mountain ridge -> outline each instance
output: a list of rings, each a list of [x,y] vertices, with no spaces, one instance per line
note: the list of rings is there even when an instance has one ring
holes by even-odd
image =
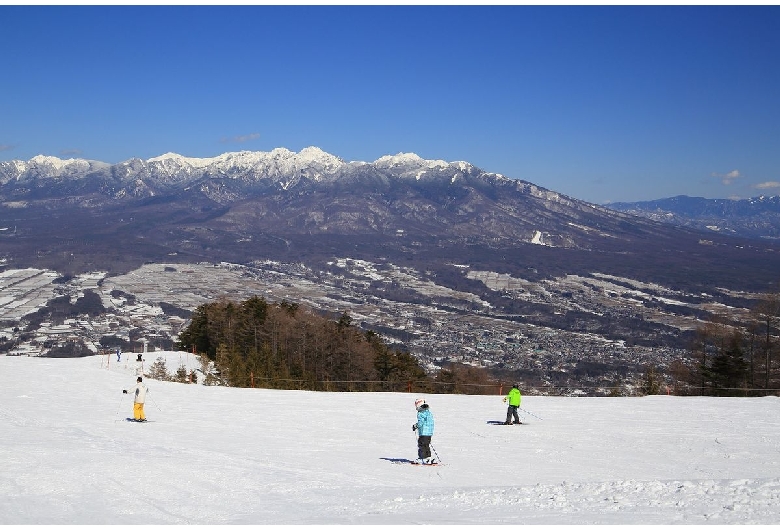
[[[21,179],[47,176],[40,171],[53,169],[57,172],[50,176],[63,176],[65,170],[70,170],[66,176],[75,177],[84,176],[91,171],[112,167],[116,168],[146,166],[151,169],[158,168],[162,172],[174,170],[189,173],[199,170],[206,170],[214,174],[236,175],[248,171],[255,171],[267,174],[281,173],[303,169],[319,169],[325,174],[344,169],[349,166],[361,166],[370,165],[377,168],[390,169],[403,166],[411,170],[432,169],[437,167],[458,166],[462,171],[473,165],[463,161],[447,162],[440,160],[427,160],[414,153],[399,153],[395,155],[385,155],[372,162],[354,161],[348,162],[315,146],[309,146],[297,152],[282,147],[267,151],[245,151],[227,152],[213,157],[199,158],[186,156],[171,152],[147,159],[133,158],[114,164],[82,158],[62,159],[54,156],[38,155],[26,161],[14,160],[0,162],[0,183],[6,182],[12,179]]]
[[[53,207],[51,201],[65,197],[82,208],[115,207],[118,202],[159,200],[188,203],[190,209],[235,208],[240,211],[249,200],[259,209],[286,220],[279,229],[285,231],[334,230],[335,225],[327,226],[325,213],[311,217],[311,211],[321,210],[322,202],[350,196],[352,204],[364,203],[358,209],[363,220],[350,227],[337,223],[343,233],[396,233],[405,223],[414,232],[416,221],[431,222],[445,234],[453,231],[462,235],[467,225],[481,222],[479,211],[508,221],[495,237],[531,241],[542,226],[508,229],[509,224],[517,225],[525,212],[549,210],[548,216],[565,211],[578,213],[573,217],[599,215],[612,221],[624,214],[608,214],[608,209],[580,201],[522,180],[513,180],[499,174],[486,172],[464,161],[426,160],[411,152],[382,156],[373,163],[347,162],[316,147],[310,147],[296,153],[280,147],[269,152],[242,151],[205,159],[193,159],[170,153],[146,160],[133,159],[114,165],[80,159],[61,160],[54,157],[35,157],[26,163],[17,161],[0,163],[0,202],[15,204],[17,210],[37,203],[44,207]],[[573,234],[550,234],[546,241],[561,240],[564,246],[577,245]],[[582,227],[578,219],[571,219],[570,227]],[[307,204],[312,197],[318,204]]]
[[[780,196],[769,196],[763,195],[742,199],[710,199],[680,195],[678,196],[648,201],[610,203],[608,207],[615,210],[669,224],[697,229],[706,232],[727,234],[754,239],[780,240]]]
[[[425,160],[413,153],[386,155],[373,162],[347,162],[314,146],[296,153],[281,147],[268,152],[240,151],[206,159],[191,159],[171,152],[145,161],[137,158],[113,165],[95,161],[38,156],[27,162],[0,162],[0,228],[5,228],[0,258],[56,269],[86,270],[108,261],[107,269],[163,259],[169,256],[200,260],[248,262],[263,256],[285,261],[363,252],[365,257],[423,255],[438,261],[438,255],[469,253],[471,259],[487,260],[486,267],[525,270],[524,261],[538,271],[540,248],[584,251],[576,255],[554,254],[545,266],[559,274],[578,262],[601,268],[601,272],[623,275],[625,263],[658,280],[669,274],[669,260],[685,256],[689,262],[679,270],[689,271],[692,263],[723,277],[722,254],[731,254],[744,242],[723,235],[670,224],[582,201],[528,182],[485,171],[464,161]],[[772,256],[773,247],[748,243],[749,251]],[[769,268],[745,276],[767,284]],[[752,259],[744,252],[729,259],[748,267]],[[516,255],[514,264],[505,263],[507,255]],[[132,248],[134,256],[117,259]],[[685,276],[698,283],[693,271]]]

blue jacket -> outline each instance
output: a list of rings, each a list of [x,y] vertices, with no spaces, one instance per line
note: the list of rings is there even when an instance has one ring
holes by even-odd
[[[432,436],[434,432],[434,418],[427,404],[423,404],[417,414],[417,431],[419,436]]]

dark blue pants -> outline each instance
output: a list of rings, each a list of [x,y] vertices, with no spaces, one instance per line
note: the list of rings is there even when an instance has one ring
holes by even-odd
[[[430,445],[432,436],[424,436],[422,435],[418,437],[418,458],[431,458],[431,453]]]
[[[515,422],[520,423],[519,417],[518,414],[518,406],[514,406],[510,405],[508,407],[506,419],[506,423],[510,423],[513,417]]]

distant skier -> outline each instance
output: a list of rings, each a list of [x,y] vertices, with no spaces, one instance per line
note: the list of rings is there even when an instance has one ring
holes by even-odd
[[[509,392],[507,396],[503,398],[503,402],[508,403],[507,415],[506,418],[505,425],[512,425],[512,418],[514,418],[514,424],[521,424],[518,414],[518,408],[521,402],[521,393],[519,390],[518,384],[514,384],[512,389]]]
[[[120,362],[121,360],[121,350],[117,349],[116,353],[117,355],[117,362]]]
[[[421,398],[415,399],[415,407],[417,411],[417,422],[412,426],[412,430],[418,432],[418,458],[417,463],[424,464],[432,464],[436,462],[431,456],[431,450],[430,445],[434,429],[434,419],[428,404]]]
[[[144,404],[146,395],[149,390],[142,381],[142,377],[137,377],[137,384],[133,390],[134,396],[134,407],[133,412],[135,421],[141,422],[145,422],[146,418],[144,412]],[[129,390],[123,389],[123,393],[127,394]]]

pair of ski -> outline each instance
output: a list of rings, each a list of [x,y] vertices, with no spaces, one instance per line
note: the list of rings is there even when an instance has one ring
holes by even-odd
[[[442,465],[438,462],[434,461],[428,463],[424,463],[417,461],[413,461],[409,463],[413,464],[411,465],[422,466],[437,466]]]
[[[445,465],[441,463],[434,460],[434,463],[422,463],[418,460],[400,459],[391,459],[391,464],[409,464],[422,467],[433,467]]]
[[[130,417],[126,418],[126,421],[134,423],[149,423],[154,421],[152,420],[138,420],[134,418],[128,418]]]

